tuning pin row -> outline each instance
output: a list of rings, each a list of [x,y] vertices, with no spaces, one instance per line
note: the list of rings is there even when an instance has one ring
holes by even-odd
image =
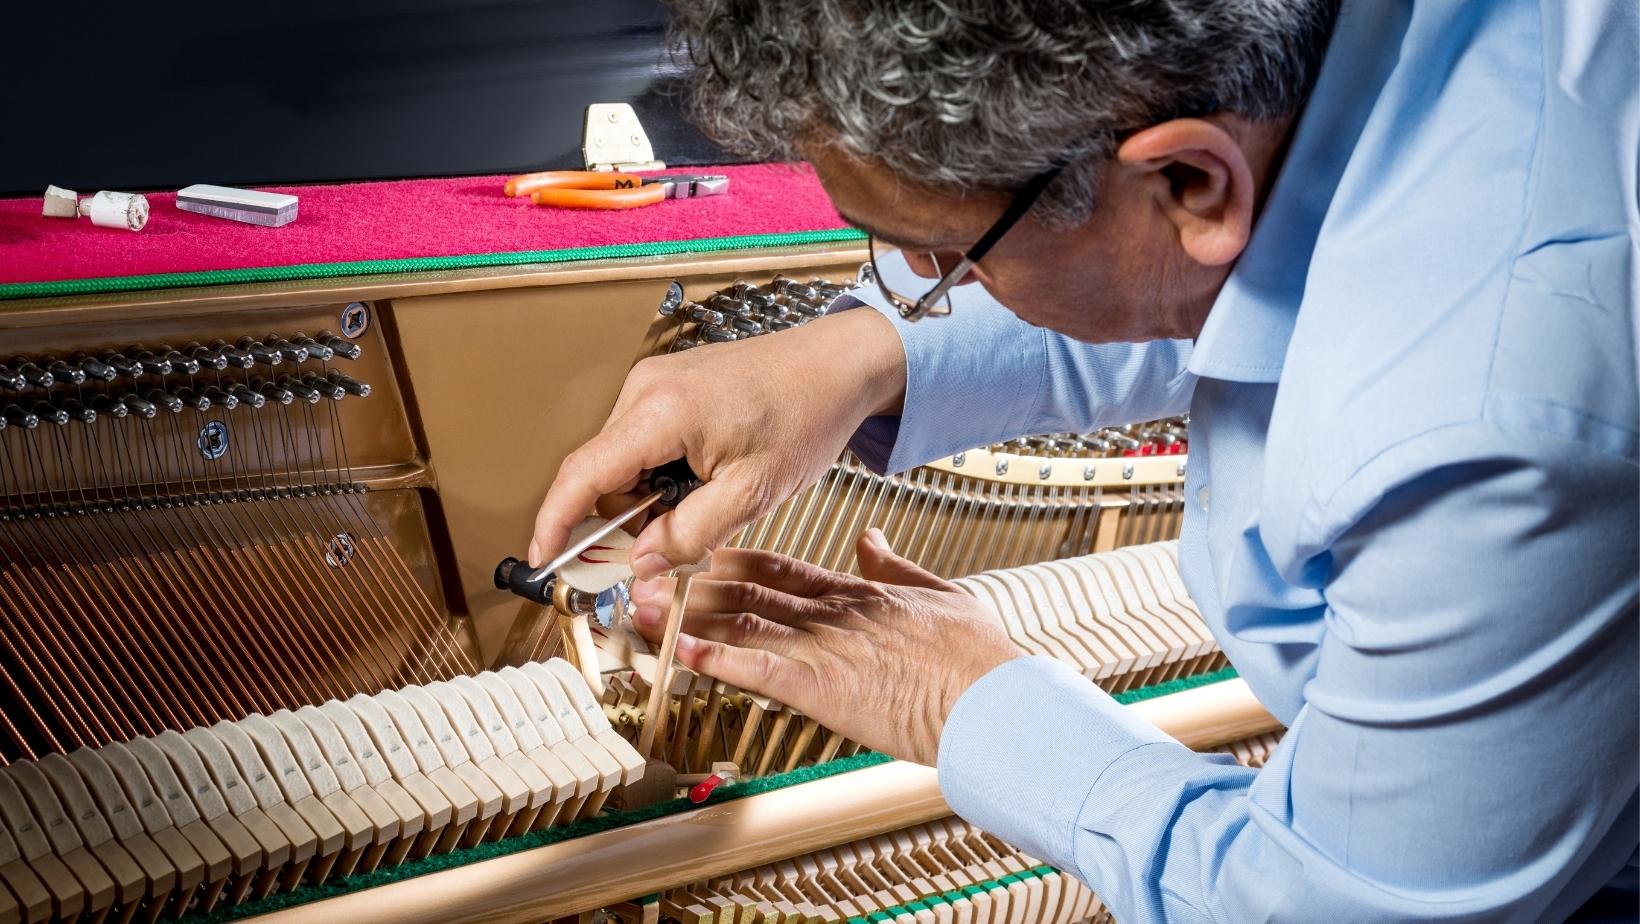
[[[709,343],[727,342],[790,329],[822,315],[837,296],[853,288],[857,284],[835,284],[818,278],[805,283],[779,275],[765,288],[742,280],[698,303],[682,298],[681,287],[674,287],[660,306],[660,314],[696,325],[693,337],[680,336],[673,341],[672,350],[683,350]]]
[[[359,345],[326,331],[315,338],[300,333],[288,338],[272,334],[260,339],[245,337],[232,344],[217,339],[206,345],[191,342],[179,349],[166,345],[153,348],[131,346],[122,351],[108,351],[96,356],[79,351],[62,358],[51,356],[32,358],[19,355],[0,363],[0,391],[21,392],[29,388],[47,389],[57,385],[73,385],[176,374],[193,376],[207,370],[249,369],[258,365],[275,366],[288,362],[301,363],[311,359],[326,363],[335,358],[357,359],[361,351]]]

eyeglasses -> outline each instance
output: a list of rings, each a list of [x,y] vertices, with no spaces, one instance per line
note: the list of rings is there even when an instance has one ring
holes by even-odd
[[[881,243],[873,236],[869,241],[872,273],[883,295],[905,320],[914,322],[926,317],[942,317],[952,313],[948,291],[971,270],[1033,206],[1045,189],[1062,170],[1064,165],[1057,165],[1037,175],[1018,191],[1007,209],[970,250],[948,270],[944,270],[935,285],[919,298],[913,298],[893,290],[886,281],[878,265],[878,254],[898,249]],[[937,272],[941,272],[937,255],[929,254]]]

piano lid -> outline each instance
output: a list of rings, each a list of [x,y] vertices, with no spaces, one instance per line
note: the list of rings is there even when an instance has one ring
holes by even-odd
[[[6,50],[0,57],[0,83],[7,87],[6,136],[22,142],[0,146],[0,195],[39,195],[49,182],[79,190],[173,189],[195,183],[235,185],[503,173],[581,166],[582,111],[589,102],[629,102],[635,107],[661,159],[672,165],[733,163],[682,119],[679,69],[665,50],[665,9],[655,0],[509,2],[461,0],[366,0],[236,4],[88,2],[16,5],[5,14]]]

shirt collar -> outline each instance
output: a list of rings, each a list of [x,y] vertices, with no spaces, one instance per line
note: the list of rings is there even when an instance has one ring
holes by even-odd
[[[1234,381],[1272,383],[1279,380],[1303,295],[1317,236],[1361,130],[1397,60],[1400,41],[1410,13],[1410,3],[1398,4],[1394,13],[1344,0],[1313,93],[1297,124],[1290,147],[1249,242],[1216,299],[1192,351],[1188,369],[1196,375]]]

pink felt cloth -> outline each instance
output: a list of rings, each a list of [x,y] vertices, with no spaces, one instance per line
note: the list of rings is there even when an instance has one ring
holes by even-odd
[[[174,207],[175,193],[148,193],[152,216],[142,232],[94,227],[88,219],[43,218],[41,198],[0,199],[0,284],[355,261],[513,252],[837,229],[845,226],[807,166],[774,164],[674,170],[670,173],[721,173],[731,177],[729,195],[677,200],[625,211],[579,211],[548,208],[502,195],[504,177],[433,179],[267,188],[299,196],[299,218],[282,228],[266,228],[184,212]]]

